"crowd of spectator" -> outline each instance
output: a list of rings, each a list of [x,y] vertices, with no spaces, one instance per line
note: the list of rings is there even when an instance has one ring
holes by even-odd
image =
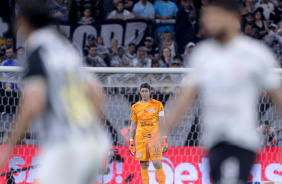
[[[104,44],[102,37],[96,37],[92,34],[88,35],[86,45],[83,49],[83,55],[85,59],[85,64],[92,67],[189,67],[189,56],[192,50],[201,40],[206,39],[205,31],[200,22],[201,11],[203,11],[209,0],[203,0],[199,1],[193,0],[110,0],[103,1],[99,0],[46,0],[50,8],[50,15],[60,22],[68,22],[82,24],[94,24],[106,19],[117,19],[121,20],[136,19],[147,20],[149,26],[146,38],[140,44],[136,45],[133,42],[128,45],[120,45],[117,39],[113,38],[111,43],[111,47],[107,48]],[[282,0],[238,0],[238,4],[242,18],[241,29],[244,34],[262,41],[269,46],[276,55],[279,61],[282,62]],[[17,51],[13,46],[13,40],[10,36],[2,46],[0,54],[1,61],[6,60],[7,54],[5,48],[14,48],[15,53],[13,57],[19,64],[24,58],[24,48],[17,48]],[[105,9],[111,5],[113,6],[113,11]],[[17,12],[17,3],[15,6],[15,15]],[[171,64],[178,62],[177,66]],[[10,65],[17,65],[15,62]]]
[[[175,2],[167,0],[162,0],[154,2],[150,2],[146,0],[141,0],[135,3],[131,1],[114,1],[116,8],[105,17],[108,19],[118,19],[122,20],[133,19],[142,19],[155,23],[155,31],[147,36],[142,44],[138,45],[131,44],[118,47],[118,44],[111,48],[104,48],[104,53],[111,53],[106,57],[102,57],[107,66],[116,67],[189,67],[189,55],[198,42],[206,38],[205,30],[201,27],[200,20],[200,12],[204,11],[204,7],[208,2],[208,0],[202,0],[200,6],[195,6],[193,0],[183,0]],[[281,22],[282,8],[282,0],[262,0],[258,1],[252,0],[238,0],[238,5],[240,9],[242,17],[241,29],[244,34],[262,41],[270,47],[276,55],[280,62],[282,59],[282,26]],[[101,57],[101,51],[96,53]],[[114,38],[111,42],[118,42]],[[171,65],[178,61],[178,65]],[[98,44],[98,39],[93,44]]]
[[[118,19],[122,21],[130,19],[138,19],[147,21],[148,25],[148,30],[143,40],[137,45],[133,43],[126,45],[121,45],[117,39],[113,37],[109,49],[104,43],[103,37],[92,34],[87,35],[85,47],[81,49],[85,65],[92,67],[121,67],[174,68],[189,67],[190,57],[192,51],[199,42],[207,38],[206,31],[201,25],[200,20],[201,12],[205,11],[205,7],[209,0],[121,0],[46,0],[50,8],[50,15],[55,19],[62,23],[67,22],[78,24],[99,24],[100,21],[107,19]],[[267,45],[276,55],[280,65],[282,60],[282,0],[238,0],[238,4],[242,18],[240,26],[243,33],[258,40]],[[5,43],[1,45],[0,56],[1,66],[19,66],[25,61],[25,47],[14,48],[15,41],[10,34],[5,39]],[[164,83],[176,84],[181,81],[182,76],[178,75],[159,76],[152,74],[144,77],[128,75],[120,76],[110,76],[104,80],[106,84],[119,83],[149,82],[153,84]],[[18,86],[12,82],[8,84],[3,84],[3,88],[18,90]],[[7,80],[13,78],[16,80],[17,76],[3,75]],[[15,11],[17,15],[17,4],[14,5]],[[113,8],[107,10],[112,4]],[[168,94],[173,90],[169,89]]]

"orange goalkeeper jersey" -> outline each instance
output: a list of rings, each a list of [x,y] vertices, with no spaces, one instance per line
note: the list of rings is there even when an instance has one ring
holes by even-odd
[[[138,123],[135,142],[148,142],[153,138],[157,138],[160,136],[159,121],[159,117],[165,116],[164,112],[164,108],[161,102],[160,102],[156,100],[152,99],[147,103],[143,103],[140,101],[133,105],[131,109],[131,121],[135,121],[138,122]]]

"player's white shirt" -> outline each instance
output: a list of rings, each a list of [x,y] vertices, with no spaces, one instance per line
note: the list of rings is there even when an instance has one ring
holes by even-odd
[[[26,64],[26,73],[28,73],[35,64],[41,63],[43,69],[47,88],[46,101],[46,106],[41,114],[37,117],[35,121],[38,128],[38,134],[41,138],[42,146],[42,160],[40,163],[39,174],[40,184],[66,184],[93,183],[102,159],[107,152],[109,145],[108,140],[105,133],[99,125],[93,109],[92,103],[87,103],[91,100],[87,93],[87,85],[88,76],[87,72],[83,69],[82,60],[70,46],[68,42],[55,31],[50,28],[43,28],[32,33],[27,41],[27,48],[28,58]],[[31,77],[37,76],[40,75],[37,73]]]
[[[279,80],[278,75],[274,73],[272,69],[276,67],[276,62],[275,58],[269,50],[262,44],[246,36],[240,35],[224,46],[213,40],[208,40],[200,44],[194,51],[192,58],[192,68],[196,68],[195,69],[188,84],[194,83],[203,96],[203,119],[205,127],[204,137],[208,148],[222,141],[226,141],[232,144],[237,145],[246,149],[255,151],[259,144],[259,137],[256,130],[257,124],[257,102],[259,94],[264,90],[271,90],[279,87]]]

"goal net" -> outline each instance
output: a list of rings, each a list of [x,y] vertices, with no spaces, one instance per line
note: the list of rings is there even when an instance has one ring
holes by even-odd
[[[167,109],[174,106],[175,97],[179,95],[185,95],[179,93],[182,81],[187,71],[189,76],[189,70],[185,69],[156,69],[116,68],[92,68],[90,71],[96,73],[104,89],[106,96],[106,102],[104,106],[104,113],[106,117],[104,125],[112,142],[112,148],[101,165],[101,172],[96,183],[123,183],[138,184],[142,183],[139,163],[129,153],[128,149],[130,118],[130,111],[132,105],[140,100],[140,96],[138,90],[141,83],[148,82],[152,87],[152,93],[151,97],[163,103],[167,115]],[[203,109],[200,96],[194,100],[193,108],[184,116],[168,137],[169,151],[163,155],[163,165],[166,176],[166,184],[207,184],[212,183],[210,177],[209,162],[204,145],[202,129],[202,113]],[[268,141],[263,139],[250,175],[249,181],[265,183],[270,182],[282,182],[282,124],[275,107],[267,94],[262,92],[257,102],[257,127],[259,127],[266,121],[270,122],[270,125],[274,132],[273,136],[267,137]],[[40,168],[37,163],[40,159],[40,143],[35,126],[31,125],[25,135],[15,148],[6,166],[6,171],[0,174],[0,184],[13,184],[36,183],[38,179],[38,172]],[[14,122],[16,113],[21,113],[23,106],[18,102],[23,95],[21,75],[18,68],[6,70],[1,67],[0,72],[1,79],[0,88],[0,146],[4,149],[4,137],[9,133]],[[150,184],[157,184],[156,174],[153,166],[150,162],[149,172]],[[274,139],[275,141],[271,147],[266,144]]]

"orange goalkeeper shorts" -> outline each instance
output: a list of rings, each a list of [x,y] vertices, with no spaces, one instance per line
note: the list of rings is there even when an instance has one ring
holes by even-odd
[[[136,142],[136,152],[135,159],[141,161],[145,161],[158,160],[158,159],[162,160],[162,148],[161,144],[157,145],[155,145],[151,142]]]

